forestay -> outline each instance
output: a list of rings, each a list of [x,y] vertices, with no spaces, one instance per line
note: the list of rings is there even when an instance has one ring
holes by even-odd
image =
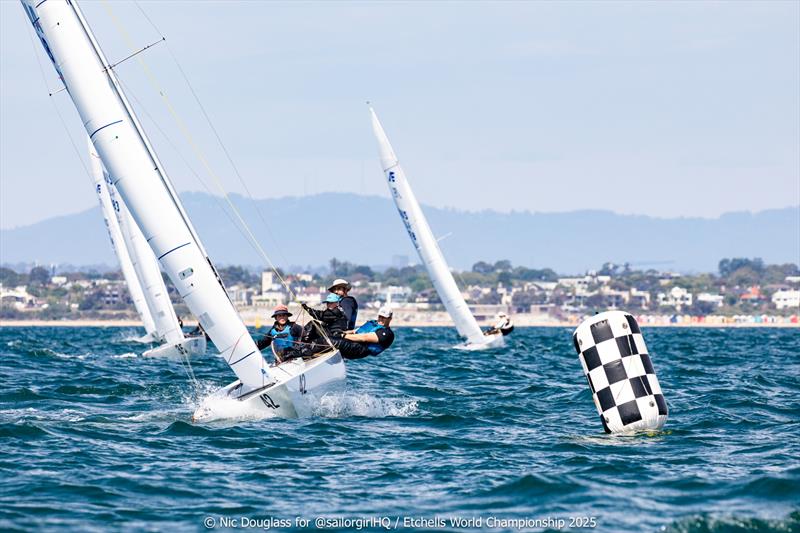
[[[452,318],[459,334],[471,344],[484,344],[489,340],[483,334],[457,286],[436,240],[406,178],[404,173],[374,110],[370,108],[374,133],[378,143],[382,167],[393,199],[410,238],[418,253],[444,306]]]
[[[57,0],[22,0],[23,5],[46,51],[64,84],[94,145],[120,194],[161,265],[190,310],[198,320],[246,389],[260,388],[271,381],[267,365],[222,286],[164,170],[137,120],[116,76],[102,52],[75,1]]]

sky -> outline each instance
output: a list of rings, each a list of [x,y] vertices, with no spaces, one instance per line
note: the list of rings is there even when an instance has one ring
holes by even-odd
[[[109,60],[114,63],[165,35],[166,41],[114,67],[178,191],[224,190],[266,198],[339,191],[387,196],[365,101],[372,101],[421,204],[467,210],[562,212],[585,208],[662,217],[715,217],[729,211],[754,211],[800,205],[800,2],[267,2],[83,1],[82,8]],[[13,228],[97,205],[85,167],[85,132],[66,92],[48,96],[60,84],[17,1],[0,0],[0,228]],[[190,144],[157,92],[164,92],[190,132]],[[240,181],[202,112],[206,113],[239,171]],[[195,143],[212,166],[214,177],[204,170],[190,145]],[[144,60],[157,81],[150,83],[138,59]]]

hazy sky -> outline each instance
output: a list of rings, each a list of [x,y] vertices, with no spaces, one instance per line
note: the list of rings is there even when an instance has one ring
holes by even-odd
[[[274,197],[334,190],[386,195],[365,101],[372,100],[421,203],[465,209],[556,211],[592,208],[658,216],[714,216],[732,210],[756,210],[800,204],[800,2],[491,2],[293,2],[158,2],[139,3],[168,41],[141,54],[230,192],[242,190],[170,55],[175,54],[255,197]],[[79,151],[86,145],[78,116],[65,92],[49,97],[47,92],[58,88],[57,78],[18,3],[0,0],[0,227],[9,228],[96,205],[91,185],[55,110],[59,110]],[[135,58],[116,68],[178,190],[203,190],[210,181]],[[132,2],[81,2],[82,7],[110,61],[115,62],[161,36]],[[114,20],[120,21],[133,44],[127,42]],[[37,56],[46,75],[46,87],[39,70]]]

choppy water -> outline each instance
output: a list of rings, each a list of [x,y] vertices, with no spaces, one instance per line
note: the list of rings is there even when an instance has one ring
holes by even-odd
[[[265,529],[275,520],[309,519],[312,531],[316,517],[389,518],[391,527],[403,525],[403,517],[444,518],[446,523],[416,522],[426,530],[457,530],[447,518],[480,519],[482,527],[515,532],[514,523],[489,522],[494,519],[563,520],[566,530],[575,517],[594,517],[599,531],[800,531],[800,331],[770,329],[644,329],[644,334],[671,411],[664,433],[649,436],[613,437],[603,433],[567,328],[518,328],[505,351],[484,354],[453,350],[454,332],[444,329],[399,329],[395,347],[376,358],[348,363],[349,392],[323,400],[315,417],[297,420],[268,419],[194,425],[189,418],[199,398],[234,378],[220,359],[208,355],[193,363],[202,390],[191,387],[180,364],[136,358],[143,346],[124,340],[140,333],[132,328],[28,328],[0,327],[0,365],[4,382],[0,396],[0,529],[30,529],[43,526],[80,531],[109,529],[204,530],[204,519]],[[327,523],[343,531],[355,529],[360,522]]]

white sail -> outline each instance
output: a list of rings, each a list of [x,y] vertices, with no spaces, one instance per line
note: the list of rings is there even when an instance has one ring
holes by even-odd
[[[457,286],[436,240],[406,178],[404,173],[374,110],[370,108],[374,133],[379,146],[380,158],[390,191],[401,218],[441,300],[452,319],[460,335],[465,338],[468,344],[483,345],[495,340],[484,335],[467,305]]]
[[[101,162],[91,142],[88,141],[90,156],[90,167],[105,223],[113,249],[119,261],[122,273],[127,285],[133,304],[143,323],[145,329],[150,340],[155,340],[159,338],[153,318],[146,300],[133,263],[128,252],[112,202],[108,187],[108,176],[104,173]]]
[[[28,16],[67,90],[94,145],[120,194],[161,265],[188,307],[198,320],[246,389],[259,389],[272,381],[266,363],[221,284],[166,174],[136,118],[116,76],[96,41],[75,0],[21,0]]]
[[[179,321],[173,307],[156,258],[142,233],[131,216],[123,199],[118,196],[113,185],[109,185],[109,190],[113,205],[116,207],[116,214],[122,234],[138,277],[144,290],[144,295],[156,326],[157,340],[162,343],[176,343],[182,341],[184,337]]]

